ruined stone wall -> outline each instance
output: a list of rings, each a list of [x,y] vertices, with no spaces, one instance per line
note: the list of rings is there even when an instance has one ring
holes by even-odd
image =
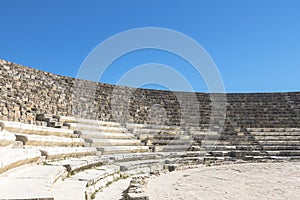
[[[61,76],[22,66],[6,61],[0,60],[0,119],[25,122],[30,123],[35,120],[35,115],[41,113],[46,113],[54,115],[60,115],[73,116],[111,121],[142,123],[148,123],[172,125],[179,125],[188,124],[205,127],[209,126],[211,119],[212,104],[211,95],[206,93],[192,93],[139,89],[92,82]],[[294,93],[264,93],[242,94],[226,94],[226,104],[227,105],[225,126],[230,128],[251,127],[300,127],[300,93],[296,92]],[[214,119],[218,123],[218,116]]]
[[[45,112],[45,113],[62,114],[71,114],[72,110],[72,105],[69,103],[72,101],[71,94],[71,87],[73,79],[59,76],[49,73],[25,67],[10,62],[2,61],[1,59],[0,64],[0,119],[7,120],[22,121],[22,122],[35,120],[34,119],[35,114]]]

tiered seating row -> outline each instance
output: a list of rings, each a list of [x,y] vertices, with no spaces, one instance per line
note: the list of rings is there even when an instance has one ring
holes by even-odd
[[[116,122],[104,122],[95,120],[66,117],[60,116],[62,117],[57,117],[60,123],[61,122],[70,129],[73,130],[81,136],[79,137],[85,139],[85,143],[89,143],[90,147],[94,147],[104,155],[107,154],[129,153],[144,152],[148,152],[149,148],[143,145],[140,140],[136,139],[133,134],[129,132],[127,128],[121,126],[121,124]]]
[[[169,152],[186,151],[190,149],[190,147],[194,145],[194,141],[191,135],[185,131],[181,130],[180,127],[174,126],[151,125],[142,125],[128,124],[127,127],[144,145],[148,146],[152,151],[159,152]]]
[[[281,159],[300,159],[300,128],[258,128],[260,129],[254,128],[248,128],[247,131],[255,140],[257,143],[257,147],[262,153],[264,158]]]
[[[78,157],[96,155],[97,153],[97,149],[93,147],[84,147],[84,139],[78,137],[78,134],[74,134],[73,130],[45,127],[17,122],[0,121],[0,144],[1,148],[0,157],[0,171],[2,172],[15,167],[40,160],[43,156],[48,160],[57,159],[61,159],[69,157]]]
[[[4,147],[0,148],[0,173],[4,172],[8,170],[19,166],[38,161],[41,157],[41,152],[37,149],[21,149],[3,148]]]
[[[26,174],[23,176],[33,180],[38,175],[49,173],[53,170],[54,175],[43,180],[48,181],[47,190],[41,190],[42,195],[35,193],[27,198],[41,197],[41,199],[75,199],[75,195],[92,197],[94,192],[124,175],[129,175],[141,173],[153,173],[166,169],[170,171],[180,167],[209,162],[223,162],[228,160],[233,161],[239,159],[247,160],[266,159],[293,159],[300,158],[300,129],[294,128],[256,128],[229,130],[219,133],[205,129],[192,127],[183,129],[179,127],[129,124],[125,127],[115,122],[104,122],[66,117],[57,117],[57,121],[65,128],[57,128],[43,127],[15,122],[1,122],[0,141],[1,149],[0,166],[1,172],[22,165],[36,161],[44,157],[47,165],[38,166],[36,175],[31,167],[28,174],[17,168],[12,174],[13,179],[5,181],[17,181],[21,172]],[[11,148],[16,141],[23,142],[24,148]],[[36,184],[44,185],[38,181],[32,181]],[[63,181],[59,178],[67,178]],[[84,147],[87,143],[89,147]]]

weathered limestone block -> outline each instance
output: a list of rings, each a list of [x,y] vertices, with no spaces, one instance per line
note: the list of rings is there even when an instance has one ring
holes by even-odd
[[[128,200],[149,200],[149,198],[144,192],[144,188],[147,182],[147,179],[149,179],[149,176],[147,175],[135,175],[137,176],[133,176],[129,186],[125,193],[125,199]]]
[[[0,145],[1,147],[6,146],[13,146],[14,142],[15,142],[16,138],[14,134],[8,131],[4,130],[0,130]]]

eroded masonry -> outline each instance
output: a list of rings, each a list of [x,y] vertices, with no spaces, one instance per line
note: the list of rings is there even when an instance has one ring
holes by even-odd
[[[280,93],[221,94],[177,92],[132,88],[86,81],[52,74],[5,61],[0,59],[0,173],[0,199],[86,199],[97,198],[98,191],[121,178],[132,178],[132,182],[123,194],[126,199],[149,199],[143,193],[144,181],[149,175],[191,167],[201,164],[214,164],[230,162],[260,162],[290,160],[298,160],[300,156],[300,92]]]

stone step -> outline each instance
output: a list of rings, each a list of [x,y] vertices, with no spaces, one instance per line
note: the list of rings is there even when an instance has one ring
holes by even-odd
[[[264,150],[300,150],[300,146],[283,146],[277,145],[275,146],[261,146],[261,149]]]
[[[123,178],[114,182],[108,187],[101,189],[101,191],[97,193],[96,192],[95,200],[111,200],[109,199],[115,200],[119,200],[124,199],[124,190],[125,192],[130,184],[131,178],[132,177],[127,177],[129,178]]]
[[[103,155],[112,154],[117,154],[132,153],[136,153],[149,152],[149,147],[145,146],[107,146],[103,147],[98,147],[97,150],[103,152]]]
[[[212,156],[205,156],[204,159],[204,163],[221,163],[225,161],[235,161],[235,159],[229,156],[222,157]]]
[[[91,194],[98,190],[107,186],[107,185],[120,177],[119,170],[120,172],[120,167],[116,165],[106,165],[108,166],[95,167],[97,168],[90,169],[80,172],[77,173],[69,178],[68,177],[68,182],[69,180],[78,181],[84,181],[86,184],[86,195],[87,199],[91,199]]]
[[[163,146],[154,146],[154,151],[157,152],[176,152],[176,151],[180,152],[187,151],[190,147],[190,145],[167,145]]]
[[[236,150],[232,150],[234,151],[210,151],[207,153],[211,156],[222,157],[230,157],[242,159],[245,157],[250,156],[300,156],[300,150],[290,150],[272,151],[245,151],[247,150],[242,151]]]
[[[288,140],[299,140],[300,142],[300,135],[298,136],[290,136],[286,135],[288,136],[254,136],[255,140],[263,141],[261,140],[270,141],[275,141],[279,140],[283,141]]]
[[[285,160],[296,161],[300,161],[300,156],[269,156],[270,159],[277,160]]]
[[[120,171],[122,172],[127,171],[131,171],[131,174],[134,169],[136,174],[140,172],[139,169],[142,168],[149,168],[149,172],[151,173],[151,166],[155,166],[155,171],[160,164],[162,170],[164,162],[164,160],[163,159],[155,159],[151,160],[140,160],[125,162],[120,163]]]
[[[126,123],[126,128],[131,130],[137,128],[138,129],[142,128],[146,128],[150,125],[146,124],[140,124],[130,123]]]
[[[266,151],[266,154],[269,156],[300,156],[300,150],[282,150],[278,151]]]
[[[174,130],[178,131],[182,128],[179,126],[175,126],[161,125],[149,125],[148,128],[152,129],[167,130]]]
[[[82,170],[95,167],[100,166],[104,164],[108,163],[108,159],[103,158],[100,156],[85,156],[87,157],[77,158],[70,158],[63,160],[49,162],[47,163],[48,165],[59,166],[64,166],[67,170],[69,174],[72,172],[76,172]]]
[[[249,160],[260,161],[260,160],[265,162],[267,160],[285,161],[286,160],[295,160],[299,161],[300,160],[300,156],[268,156],[264,155],[266,156],[245,156],[244,160]]]
[[[54,136],[73,137],[77,137],[77,135],[75,135],[73,130],[63,129],[54,128],[48,127],[38,126],[31,124],[26,124],[18,122],[0,121],[0,127],[1,127],[5,130],[9,131],[13,133],[33,134],[40,135],[50,135]]]
[[[212,132],[216,132],[209,129],[207,128],[210,127],[210,124],[208,124],[202,125],[204,124],[200,125],[202,127],[196,126],[190,127],[187,129],[189,132],[203,134],[203,133]]]
[[[173,171],[177,168],[178,170],[180,166],[181,167],[189,167],[190,165],[203,164],[205,156],[209,156],[209,154],[206,154],[206,155],[199,157],[177,157],[169,159],[165,159],[163,165],[164,168],[170,170],[168,171]],[[175,168],[171,166],[173,165],[178,166]],[[170,168],[171,167],[173,168]]]
[[[48,114],[37,114],[36,117],[36,122],[35,120],[36,125],[41,125],[50,127],[59,128],[68,128],[62,125],[64,124],[62,122],[58,122],[58,119],[56,118],[52,118],[54,117]]]
[[[74,123],[90,125],[99,126],[117,127],[119,127],[121,126],[119,122],[102,121],[90,119],[77,118],[65,116],[59,116],[57,117],[59,121],[59,122],[68,123]]]
[[[97,125],[84,124],[70,123],[65,123],[64,125],[68,126],[71,130],[82,131],[80,130],[89,131],[93,131],[106,132],[119,133],[123,133],[127,132],[127,130],[126,128],[118,127],[103,126]]]
[[[131,139],[136,138],[130,133],[116,133],[104,132],[86,131],[79,131],[81,132],[80,135],[81,138],[92,139]]]
[[[279,141],[281,140],[275,141],[263,141],[261,140],[256,142],[260,143],[258,144],[265,146],[270,145],[274,146],[272,145],[279,145],[283,146],[281,145],[292,146],[300,146],[300,140],[295,140]]]
[[[11,148],[14,144],[16,137],[14,134],[6,130],[0,130],[0,147],[6,147],[11,146]]]
[[[151,140],[147,140],[146,145],[150,146],[151,145],[191,145],[193,140],[189,139],[191,140],[186,139],[178,140],[172,139],[174,140],[160,140],[155,139]]]
[[[204,162],[204,158],[205,156],[201,157],[186,157],[178,159],[177,160],[175,163],[179,163],[180,164],[184,166],[182,167],[189,167],[190,165],[194,165],[203,164]]]
[[[234,151],[230,151],[225,155],[228,156],[236,158],[242,158],[242,159],[246,156],[259,156],[266,155],[266,153],[261,151],[254,150],[250,151],[244,150],[232,150]]]
[[[131,129],[146,129],[163,130],[179,130],[182,128],[178,126],[159,125],[145,124],[141,124],[127,123],[126,126],[126,128]]]
[[[276,146],[272,145],[264,146],[259,145],[251,146],[245,145],[227,146],[221,146],[217,145],[215,146],[203,146],[203,148],[209,150],[207,151],[214,150],[227,150],[225,151],[234,150],[250,150],[254,151],[271,150],[299,150],[300,148],[300,146],[293,146],[275,145]]]
[[[300,136],[300,132],[294,131],[295,132],[288,131],[286,132],[251,132],[249,133],[253,136],[275,136],[273,137],[280,136]]]
[[[70,179],[67,179],[63,181],[57,181],[52,188],[51,191],[54,197],[54,200],[85,200],[86,198],[86,193],[85,195],[86,189],[87,181],[74,180]]]
[[[145,140],[149,139],[147,140],[160,139],[165,140],[182,139],[189,139],[194,136],[186,135],[177,134],[179,135],[162,134],[139,134],[141,135],[137,135],[137,139],[138,138],[141,140]]]
[[[140,140],[130,139],[92,139],[91,147],[96,147],[113,146],[137,146],[141,144]]]
[[[217,146],[231,146],[242,145],[247,146],[256,145],[258,141],[246,141],[234,140],[230,141],[222,140],[203,140],[202,142],[201,140],[201,145],[204,146],[214,145]]]
[[[140,129],[134,129],[133,128],[132,133],[136,135],[145,134],[162,134],[171,135],[184,134],[184,131],[178,130],[170,130],[154,129],[147,129],[144,128]]]
[[[214,156],[218,157],[231,156],[228,154],[232,151],[208,151],[206,156]]]
[[[255,149],[255,146],[241,145],[221,145],[217,144],[219,145],[206,145],[200,146],[203,148],[207,150],[207,151],[218,150],[227,150],[225,151],[234,150],[251,150]]]
[[[189,158],[193,158],[197,157],[200,158],[205,156],[208,155],[206,151],[172,151],[167,152],[150,152],[156,156],[148,159],[162,159],[166,160],[171,159],[178,159]]]
[[[16,136],[16,140],[19,141],[23,142],[23,145],[38,146],[71,146],[69,147],[76,146],[83,146],[84,144],[84,139],[80,138],[73,138],[54,136],[45,136],[37,135],[21,134],[17,133]]]
[[[182,152],[179,154],[177,155],[182,158],[191,157],[203,157],[208,154],[206,153],[208,152],[201,150],[203,151],[190,151]]]
[[[0,173],[19,166],[38,161],[41,157],[41,152],[37,149],[17,149],[5,148],[1,147],[0,150]]]
[[[300,128],[247,128],[246,130],[250,132],[300,132]]]
[[[218,132],[209,130],[201,130],[203,129],[199,130],[195,130],[191,129],[193,130],[188,130],[187,132],[193,135],[198,136],[216,136],[220,135]]]
[[[83,181],[87,181],[87,186],[90,186],[96,184],[99,180],[103,179],[108,176],[112,175],[119,172],[120,171],[120,167],[116,165],[109,165],[105,166],[102,166],[76,173],[76,174],[71,177],[71,179],[75,179]],[[103,186],[105,186],[104,184]]]
[[[194,135],[194,137],[192,137],[196,140],[200,140],[198,141],[205,140],[247,140],[252,138],[253,137],[246,136],[230,135],[220,135],[222,134],[215,135],[211,135],[207,134],[205,135]]]
[[[162,158],[162,156],[154,152],[147,152],[143,153],[130,153],[120,154],[104,155],[100,157],[104,159],[109,159],[114,161],[115,163],[124,162],[139,160],[146,160],[153,159]]]
[[[40,150],[43,156],[46,156],[46,159],[50,160],[57,159],[62,159],[70,157],[75,157],[92,156],[97,154],[97,149],[93,147],[35,147],[38,148]]]
[[[58,179],[66,177],[67,174],[65,168],[61,166],[34,165],[16,169],[9,172],[7,172],[0,177],[0,189],[1,199],[23,199],[21,200],[43,199],[45,200],[54,199],[54,198],[50,191],[52,186]]]

